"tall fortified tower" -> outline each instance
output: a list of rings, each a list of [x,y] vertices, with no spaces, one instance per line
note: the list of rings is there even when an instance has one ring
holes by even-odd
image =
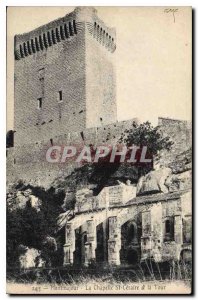
[[[25,34],[15,36],[15,118],[14,122],[15,138],[15,145],[22,145],[52,138],[52,137],[71,132],[79,132],[87,128],[93,127],[97,127],[117,121],[116,94],[115,88],[114,53],[116,48],[115,37],[115,29],[107,27],[97,16],[96,10],[92,7],[78,7],[71,13],[62,18],[56,20]]]

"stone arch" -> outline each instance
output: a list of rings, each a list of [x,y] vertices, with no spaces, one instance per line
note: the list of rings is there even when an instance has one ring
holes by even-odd
[[[185,263],[183,264],[187,263],[191,263],[192,261],[192,250],[190,249],[183,249],[180,253],[180,262]]]
[[[96,226],[96,250],[95,248],[96,256],[96,262],[101,263],[107,261],[108,245],[108,231],[107,224],[106,220],[103,222],[102,222]]]
[[[120,260],[122,264],[129,264],[134,265],[138,263],[140,254],[140,239],[141,235],[138,230],[138,227],[137,220],[131,219],[127,221],[121,226],[121,243],[120,256]]]
[[[74,264],[76,264],[80,265],[85,263],[85,246],[87,242],[87,232],[83,227],[82,225],[75,230],[75,243],[74,260]]]

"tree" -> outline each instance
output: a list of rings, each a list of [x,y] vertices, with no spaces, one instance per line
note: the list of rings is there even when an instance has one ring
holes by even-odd
[[[145,145],[147,148],[147,157],[152,159],[152,163],[151,168],[153,168],[153,158],[157,155],[159,151],[164,150],[170,150],[173,143],[168,136],[164,137],[162,132],[159,130],[159,126],[153,127],[150,122],[146,122],[139,125],[135,124],[132,129],[126,130],[125,130],[124,134],[123,132],[119,141],[121,143],[125,142],[124,143],[128,146],[126,147],[136,146],[140,148],[140,151]],[[147,173],[149,169],[147,165],[143,166],[142,164],[141,166],[139,166],[140,173]],[[138,156],[138,151],[137,154]]]

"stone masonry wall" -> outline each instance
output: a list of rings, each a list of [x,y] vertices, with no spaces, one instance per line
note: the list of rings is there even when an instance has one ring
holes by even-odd
[[[21,179],[28,183],[35,185],[41,185],[45,187],[49,186],[58,176],[69,175],[75,168],[80,166],[74,163],[64,164],[50,163],[46,161],[46,152],[49,147],[51,147],[51,140],[47,138],[41,141],[17,146],[7,149],[7,178],[9,183],[13,183],[17,180]],[[133,125],[137,123],[137,119],[133,119],[131,120],[119,122],[97,128],[90,128],[80,132],[67,133],[53,136],[53,145],[63,146],[70,145],[82,146],[84,145],[112,145],[116,144],[120,137],[121,133],[128,129],[133,127]]]
[[[28,143],[37,142],[70,132],[79,132],[86,128],[99,126],[116,121],[116,106],[113,61],[112,55],[115,49],[115,30],[107,27],[97,16],[94,8],[83,7],[77,8],[71,13],[61,18],[23,35],[19,35],[15,37],[15,116],[14,124],[15,136],[15,145],[23,145]]]

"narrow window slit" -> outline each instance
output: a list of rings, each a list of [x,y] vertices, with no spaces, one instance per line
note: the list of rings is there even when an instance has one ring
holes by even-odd
[[[67,26],[68,25],[64,24],[64,29],[66,38],[69,38],[68,29],[67,31]]]
[[[73,36],[73,34],[72,25],[70,21],[69,24],[69,35],[72,36]]]
[[[32,54],[31,45],[30,47],[30,43],[31,42],[27,41],[27,49],[29,54],[31,55]]]
[[[41,109],[42,107],[42,98],[38,98],[37,101],[38,99],[38,109]]]
[[[37,37],[35,37],[35,42],[36,50],[39,51],[40,51],[40,49]]]
[[[73,20],[73,24],[74,34],[78,34],[77,33],[76,23],[75,20]]]
[[[60,26],[60,35],[62,40],[66,39],[65,38],[63,28],[64,27]]]
[[[44,47],[43,46],[43,41],[41,36],[39,34],[39,42],[40,48],[42,51]]]
[[[60,42],[60,39],[59,30],[60,29],[56,28],[56,36],[57,42]]]

